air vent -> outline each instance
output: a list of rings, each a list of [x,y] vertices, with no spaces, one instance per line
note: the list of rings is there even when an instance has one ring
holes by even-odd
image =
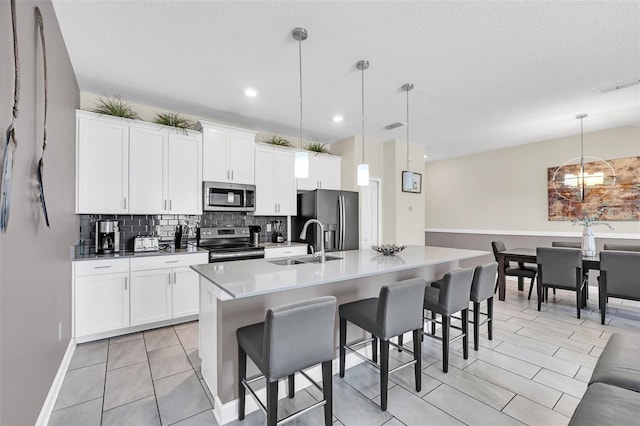
[[[607,86],[599,88],[598,91],[601,93],[606,93],[619,90],[636,85],[640,84],[640,79],[635,78],[637,79],[633,79],[617,83]]]
[[[386,126],[385,129],[388,130],[392,130],[397,128],[400,127],[404,126],[404,123],[398,122],[397,122]]]

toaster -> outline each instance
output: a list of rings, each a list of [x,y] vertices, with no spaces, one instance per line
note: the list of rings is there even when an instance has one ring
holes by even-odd
[[[149,236],[136,236],[134,239],[134,252],[140,252],[159,251],[159,237]]]

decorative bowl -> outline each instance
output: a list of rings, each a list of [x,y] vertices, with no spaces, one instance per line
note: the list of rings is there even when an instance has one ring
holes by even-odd
[[[379,246],[375,245],[371,246],[373,250],[386,256],[394,255],[400,252],[406,248],[406,245],[384,244]]]

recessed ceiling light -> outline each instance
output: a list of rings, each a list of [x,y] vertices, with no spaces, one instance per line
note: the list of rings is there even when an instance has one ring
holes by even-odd
[[[429,156],[425,154],[424,157],[424,159],[427,159],[428,157]]]
[[[251,88],[246,88],[244,91],[245,95],[249,97],[253,97],[257,96],[257,92],[255,89]]]
[[[334,115],[336,116],[333,116],[332,120],[335,122],[342,122],[343,120],[343,116],[339,115]]]

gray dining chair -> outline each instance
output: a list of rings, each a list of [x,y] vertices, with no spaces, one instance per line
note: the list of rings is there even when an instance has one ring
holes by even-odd
[[[544,291],[549,288],[554,288],[573,291],[576,291],[576,300],[577,318],[581,318],[581,310],[586,304],[586,284],[582,270],[582,257],[581,250],[572,248],[554,247],[538,247],[536,253],[538,268],[537,292],[538,294],[538,311],[540,311]]]
[[[536,266],[532,265],[527,265],[521,262],[517,262],[517,266],[514,266],[508,262],[504,264],[504,276],[514,276],[518,278],[518,287],[522,289],[524,278],[530,278],[530,285],[528,294],[528,298],[530,301],[536,276],[538,272]],[[505,251],[506,247],[503,241],[498,240],[491,243],[495,261],[498,262],[498,252]],[[494,291],[495,292],[498,286],[497,276]]]
[[[487,324],[488,330],[488,339],[492,341],[492,334],[494,283],[497,272],[498,266],[497,262],[493,262],[488,264],[476,266],[474,271],[470,295],[470,300],[473,305],[474,351],[479,349],[479,334],[480,325]],[[487,314],[482,313],[480,308],[481,302],[486,300],[487,304]],[[486,320],[480,324],[480,315],[486,315]]]
[[[552,247],[560,247],[580,249],[582,248],[582,246],[581,242],[575,242],[553,241],[552,243]],[[588,270],[584,270],[583,273],[585,279],[588,280]],[[544,296],[544,300],[547,300],[548,296],[547,292],[545,292]],[[588,291],[586,291],[585,293],[587,300],[588,298]],[[554,287],[553,292],[554,296],[556,294],[556,290]]]
[[[604,244],[604,250],[628,251],[639,252],[640,252],[640,245],[636,245],[616,244]]]
[[[265,321],[240,328],[236,332],[238,347],[238,416],[241,421],[245,416],[245,394],[247,389],[266,415],[268,426],[275,426],[296,417],[295,413],[278,422],[278,379],[288,377],[288,397],[293,399],[295,392],[294,376],[297,371],[323,392],[323,400],[313,404],[297,413],[302,413],[324,405],[324,426],[331,426],[333,420],[332,407],[332,362],[334,354],[334,346],[336,298],[332,296],[324,296],[267,310]],[[249,385],[263,377],[266,379],[266,408]],[[318,364],[322,365],[322,389],[302,370]],[[253,361],[263,375],[247,379],[247,356]]]
[[[415,387],[418,393],[421,389],[421,339],[423,323],[422,318],[422,301],[425,292],[426,280],[419,278],[414,278],[385,285],[381,288],[379,297],[360,300],[340,305],[339,310],[340,332],[339,331],[340,346],[339,351],[340,355],[339,374],[342,379],[345,375],[346,350],[348,350],[380,370],[380,406],[383,411],[387,411],[387,405],[389,366],[389,348],[390,344],[400,349],[402,344],[401,339],[397,345],[389,340],[393,337],[400,336],[409,331],[413,332],[413,360],[394,368],[391,372],[407,366],[414,365]],[[347,345],[347,321],[372,334],[372,339],[368,339]],[[371,340],[373,348],[372,355],[373,360],[369,360],[354,349],[360,345],[369,343]],[[377,340],[380,340],[380,364],[375,363],[377,359]]]
[[[607,302],[609,297],[619,298],[631,300],[640,300],[640,252],[630,251],[623,251],[605,250],[600,253],[599,303],[601,314],[601,324],[605,324],[607,306]]]

